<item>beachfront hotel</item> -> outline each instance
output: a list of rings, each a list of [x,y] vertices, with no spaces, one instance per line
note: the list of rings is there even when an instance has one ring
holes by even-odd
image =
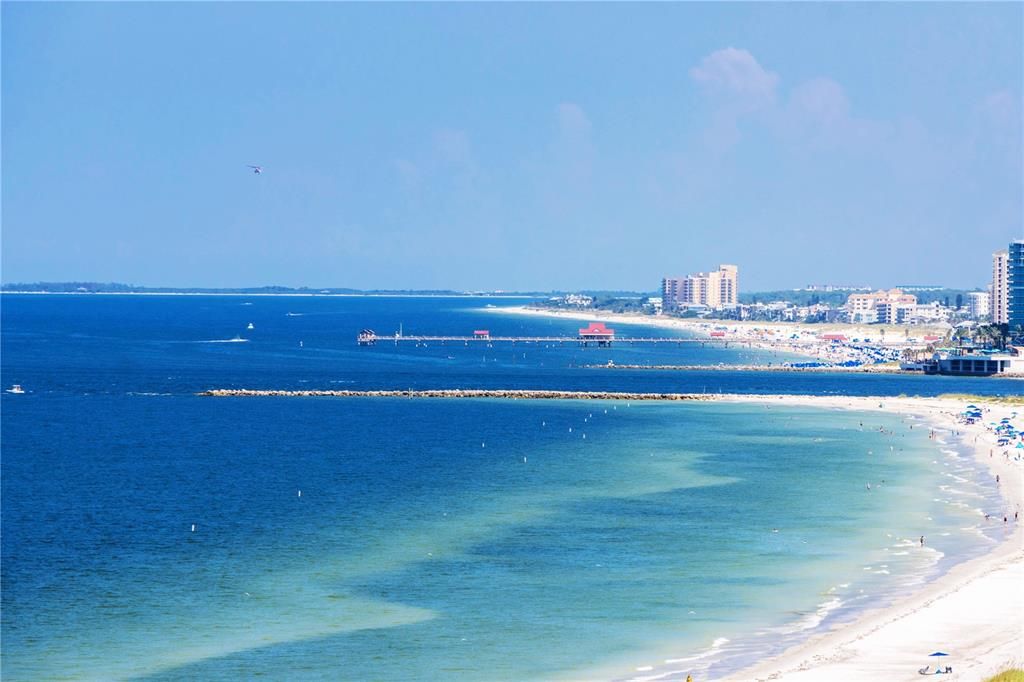
[[[678,278],[667,277],[662,280],[662,307],[665,312],[693,306],[705,306],[712,309],[719,309],[736,305],[738,293],[738,267],[734,265],[720,264],[717,270],[709,272],[701,272]]]
[[[862,294],[852,294],[848,297],[846,307],[850,322],[857,323],[873,323],[878,322],[890,324],[902,323],[916,310],[917,298],[912,294],[906,294],[900,289],[891,289]]]
[[[1004,249],[993,252],[993,271],[990,292],[990,314],[993,324],[1005,324],[1008,320],[1008,263],[1009,259],[1008,250]]]

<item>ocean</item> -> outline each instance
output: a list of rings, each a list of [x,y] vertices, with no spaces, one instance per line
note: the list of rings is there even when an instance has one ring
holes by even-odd
[[[587,364],[743,364],[787,360],[770,352],[691,345],[599,348],[519,346],[354,344],[358,330],[431,334],[573,334],[579,322],[503,314],[499,307],[523,301],[477,298],[3,295],[1,380],[28,392],[2,396],[2,675],[4,679],[214,679],[491,680],[715,677],[770,655],[817,630],[876,606],[993,545],[998,538],[978,521],[1000,502],[993,484],[951,436],[932,441],[924,424],[898,415],[736,403],[294,398],[203,398],[194,393],[211,388],[490,388],[871,395],[1019,392],[1013,380],[881,375],[600,370]]]

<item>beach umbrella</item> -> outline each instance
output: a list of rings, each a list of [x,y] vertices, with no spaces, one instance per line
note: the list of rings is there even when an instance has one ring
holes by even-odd
[[[937,657],[948,656],[949,654],[939,651],[941,652],[935,652],[931,654],[930,653],[930,657]]]

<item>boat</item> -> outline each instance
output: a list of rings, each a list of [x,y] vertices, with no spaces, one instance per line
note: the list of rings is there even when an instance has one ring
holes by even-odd
[[[248,330],[253,330],[254,328],[254,324],[251,322],[250,322],[247,327]]]
[[[6,393],[17,394],[21,394],[26,393],[20,384],[13,384],[11,388],[7,389]]]

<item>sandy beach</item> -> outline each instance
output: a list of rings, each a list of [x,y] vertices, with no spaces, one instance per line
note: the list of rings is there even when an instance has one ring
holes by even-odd
[[[874,348],[901,349],[907,347],[924,347],[924,342],[916,336],[906,336],[910,328],[880,325],[817,324],[723,320],[687,319],[650,315],[577,310],[543,309],[521,306],[500,307],[480,309],[485,312],[603,322],[609,324],[636,324],[679,331],[685,331],[700,337],[710,337],[713,331],[722,334],[722,341],[770,351],[783,351],[825,363],[872,362],[872,354],[863,349],[864,343],[857,348],[823,339],[823,334],[841,334],[850,339],[872,340],[869,345]],[[944,333],[942,329],[923,326],[913,327],[913,333],[919,336]]]
[[[923,417],[933,424],[939,434],[956,430],[966,435],[965,442],[973,442],[974,457],[999,478],[1007,529],[1005,539],[986,555],[961,564],[904,599],[821,634],[779,656],[725,678],[730,680],[861,681],[922,679],[918,670],[929,664],[928,655],[936,650],[950,654],[940,662],[954,671],[940,679],[978,681],[1006,669],[1024,667],[1024,534],[1013,514],[1024,511],[1024,459],[1014,460],[1014,451],[996,447],[994,435],[980,425],[962,425],[954,417],[965,409],[966,401],[927,398],[765,397],[730,396],[723,399],[781,404],[886,411]],[[973,402],[985,410],[985,422],[998,420],[1015,412],[1024,412],[1024,405]],[[993,514],[991,523],[1004,524]]]

